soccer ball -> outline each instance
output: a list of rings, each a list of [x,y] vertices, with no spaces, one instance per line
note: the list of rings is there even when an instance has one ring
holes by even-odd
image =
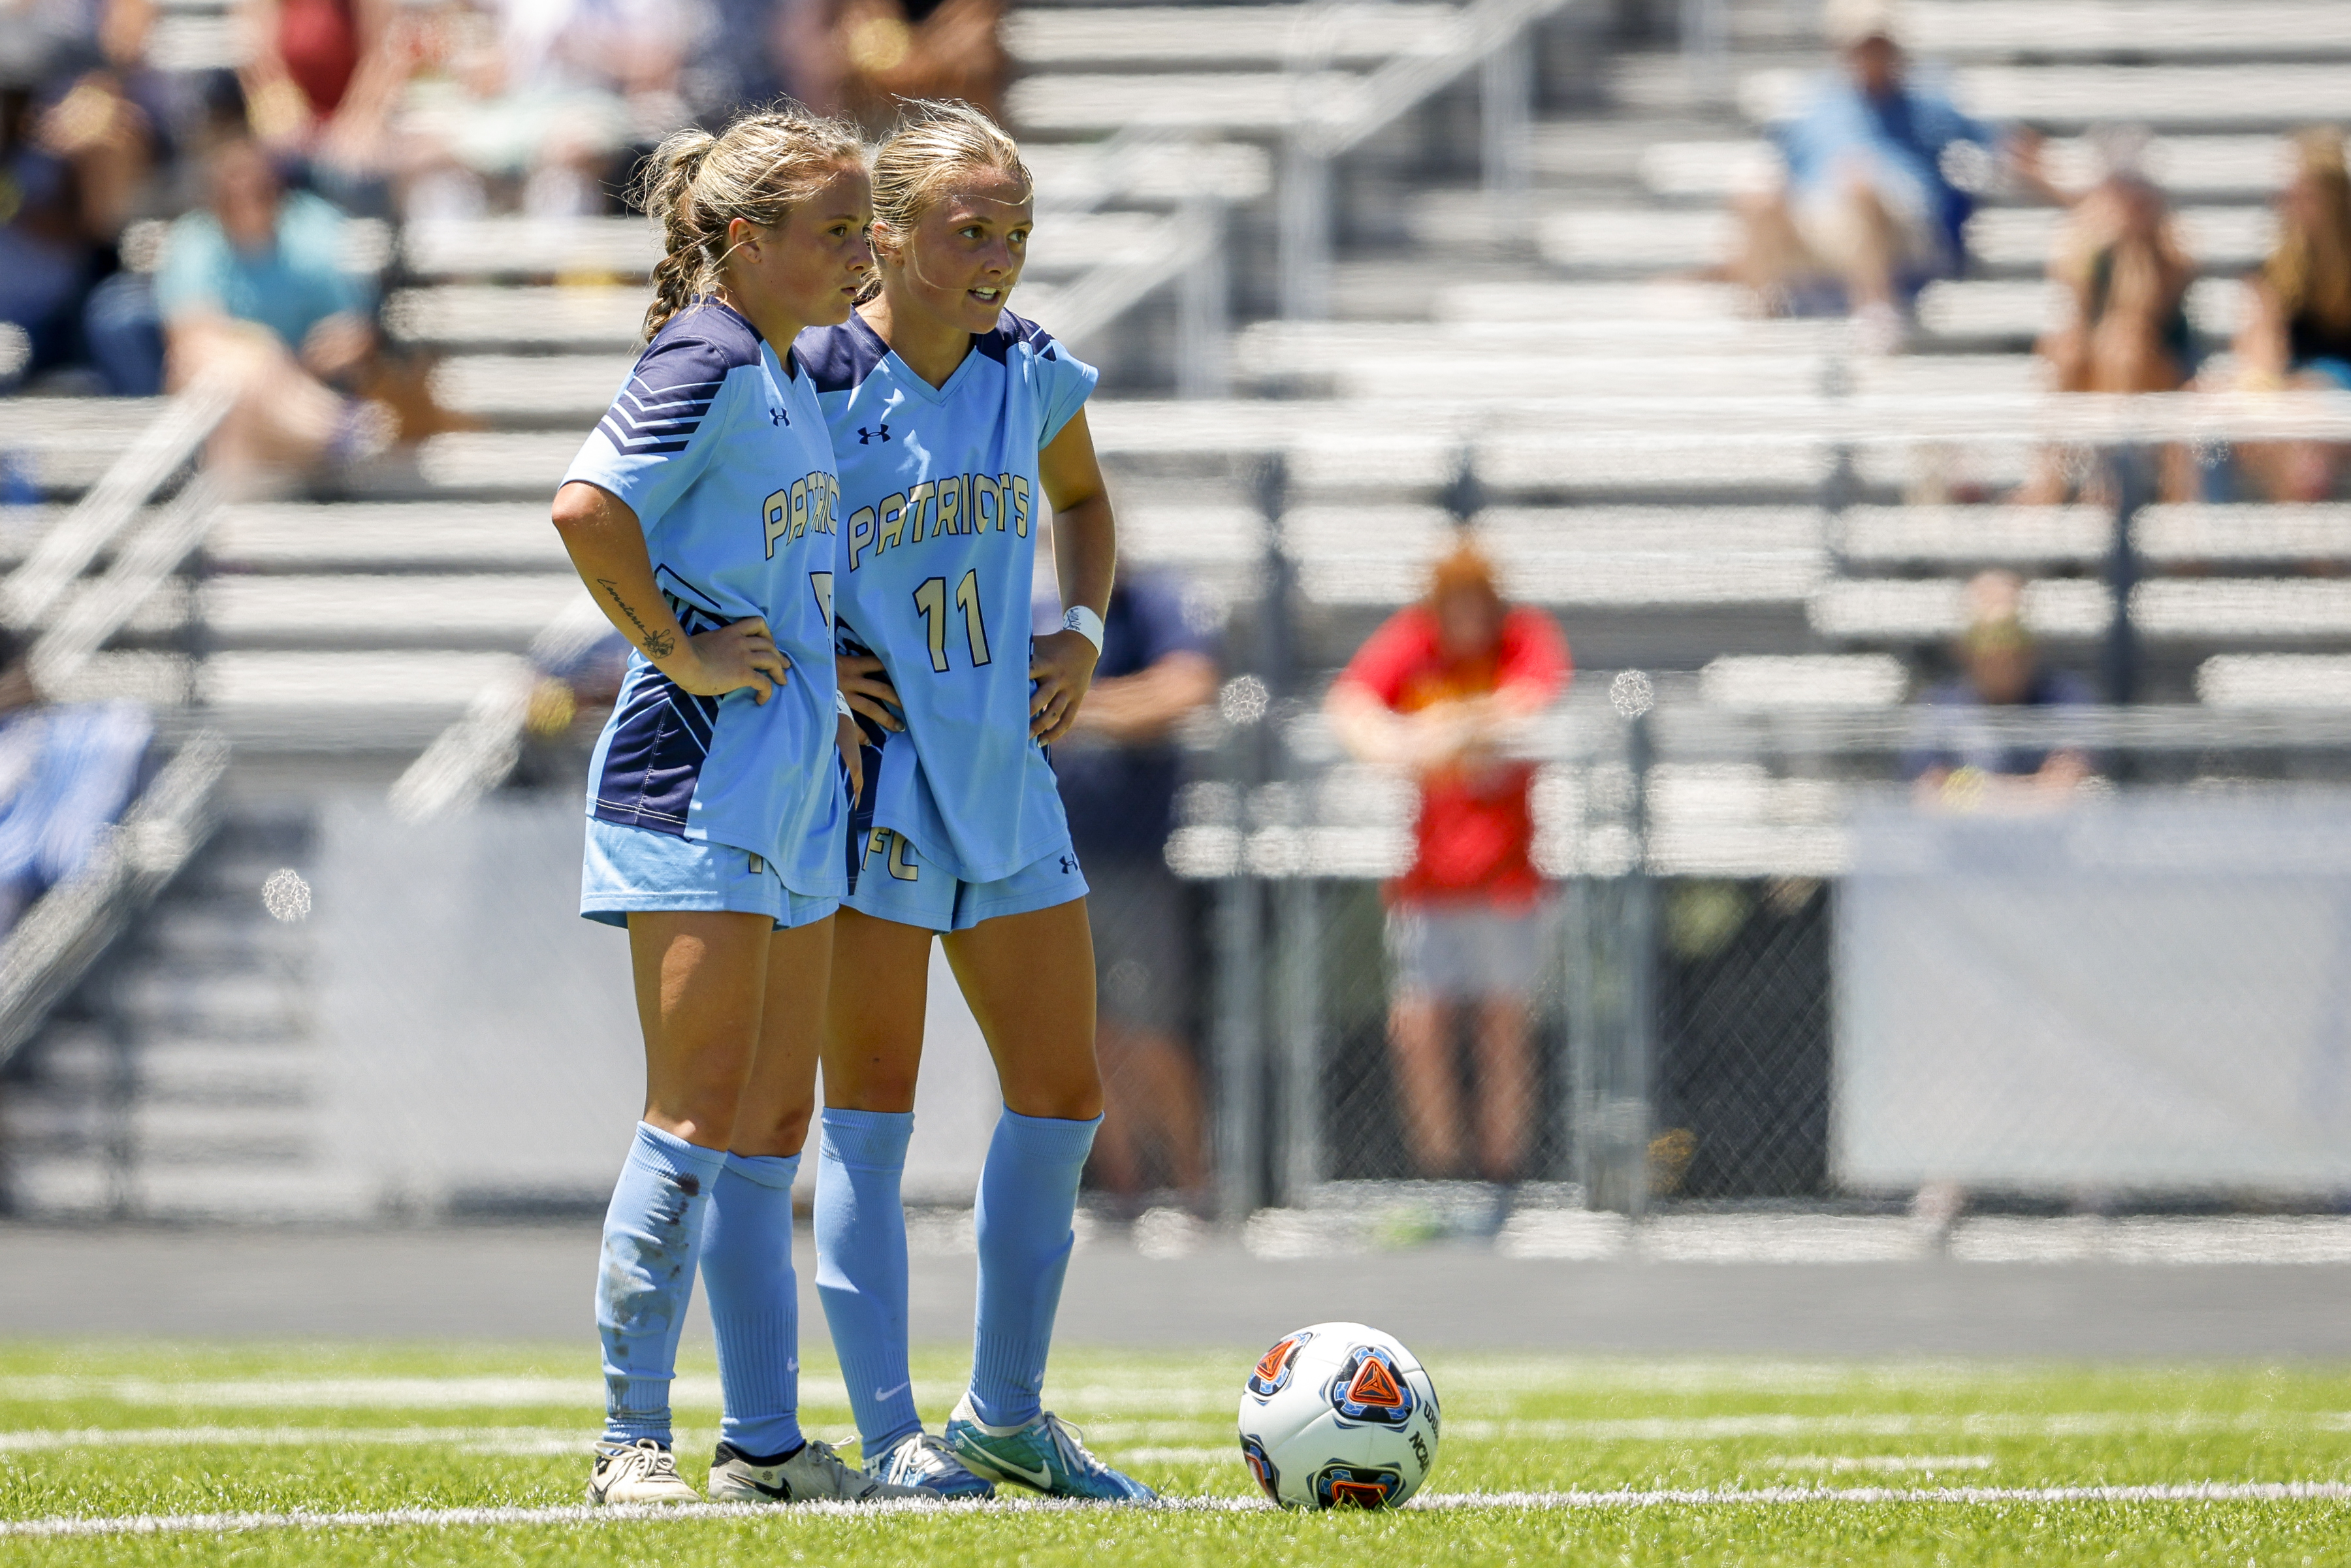
[[[1436,1462],[1440,1414],[1433,1383],[1416,1357],[1396,1339],[1359,1322],[1322,1322],[1287,1334],[1264,1354],[1249,1377],[1238,1405],[1238,1433],[1243,1459],[1264,1492],[1277,1503],[1291,1508],[1385,1507],[1400,1504],[1416,1491]]]

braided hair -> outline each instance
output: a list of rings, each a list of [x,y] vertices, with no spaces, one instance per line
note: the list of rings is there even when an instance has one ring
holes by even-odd
[[[781,224],[793,206],[813,195],[845,169],[862,167],[863,151],[855,132],[843,124],[788,106],[740,115],[717,133],[692,127],[673,133],[649,156],[642,176],[641,205],[663,230],[663,255],[653,273],[654,298],[646,313],[643,330],[649,340],[669,319],[717,288],[729,223],[737,216],[765,228]]]

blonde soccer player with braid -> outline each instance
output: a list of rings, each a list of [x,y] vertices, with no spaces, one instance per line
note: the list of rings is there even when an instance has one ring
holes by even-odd
[[[859,1500],[915,1494],[864,1476],[799,1430],[790,1187],[811,1111],[848,813],[858,784],[856,739],[834,680],[831,605],[840,487],[822,415],[792,344],[806,327],[843,320],[869,271],[870,186],[855,134],[832,122],[785,112],[740,117],[720,133],[681,131],[653,154],[645,204],[666,235],[644,350],[556,494],[553,519],[587,588],[635,652],[591,761],[581,914],[626,929],[648,1068],[645,1105],[605,1219],[596,1298],[609,1407],[587,1494],[591,1504],[698,1502],[673,1456],[669,1396],[680,1332],[697,1269],[707,1285],[726,1407],[708,1487],[713,1500]]]

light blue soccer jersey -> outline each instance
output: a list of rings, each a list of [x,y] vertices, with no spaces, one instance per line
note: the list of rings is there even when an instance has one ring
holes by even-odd
[[[1029,734],[1029,603],[1038,521],[1044,507],[1038,455],[1080,410],[1100,376],[1040,329],[1006,310],[941,388],[907,369],[862,318],[803,332],[796,346],[830,425],[841,482],[836,600],[841,645],[877,653],[900,696],[907,728],[884,741],[878,777],[870,782],[874,824],[901,833],[927,859],[965,882],[993,882],[1067,847],[1068,828],[1047,756]]]
[[[809,375],[798,363],[783,364],[744,317],[719,303],[702,303],[670,319],[644,350],[615,401],[564,476],[605,488],[637,512],[660,589],[689,635],[760,615],[792,667],[764,707],[745,689],[715,699],[687,694],[636,653],[591,759],[588,809],[594,819],[738,848],[768,858],[789,890],[813,897],[844,893],[847,798],[838,768],[831,616],[839,490],[831,444]]]

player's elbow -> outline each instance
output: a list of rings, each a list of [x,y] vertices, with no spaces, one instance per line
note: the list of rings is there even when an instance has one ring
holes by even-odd
[[[610,524],[616,511],[624,510],[613,497],[593,485],[574,480],[560,486],[551,506],[551,522],[560,536],[569,538]]]

